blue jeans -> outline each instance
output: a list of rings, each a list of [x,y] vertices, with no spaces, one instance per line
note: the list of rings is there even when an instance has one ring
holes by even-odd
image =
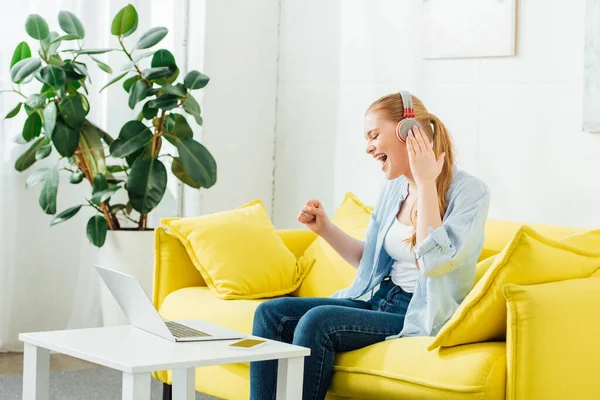
[[[258,336],[310,348],[312,354],[305,358],[305,364],[303,384],[303,399],[325,399],[333,371],[335,353],[359,349],[385,340],[387,336],[397,334],[402,330],[406,311],[412,296],[387,278],[369,301],[327,298],[308,298],[286,297],[273,299],[260,304],[255,312],[252,333]],[[257,400],[275,399],[277,376],[277,361],[251,362],[250,367],[250,399]]]

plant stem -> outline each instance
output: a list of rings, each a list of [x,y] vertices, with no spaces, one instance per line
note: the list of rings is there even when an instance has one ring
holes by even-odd
[[[157,158],[158,156],[158,139],[159,141],[161,134],[162,136],[163,123],[165,115],[165,110],[163,110],[157,124],[158,126],[155,125],[155,135],[153,136],[152,145],[152,157]]]
[[[141,71],[135,62],[133,66],[134,66],[137,72],[140,77],[146,84],[149,88],[152,88],[152,84],[146,79],[142,77],[142,75]],[[133,59],[130,53],[125,49],[121,36],[119,36],[118,39],[121,47],[123,51],[129,59],[133,62]]]
[[[82,151],[81,144],[78,144],[78,149],[76,152],[76,156],[78,161],[78,165],[84,174],[89,183],[93,188],[93,178],[89,169],[87,162],[83,156]],[[108,207],[106,203],[101,203],[100,205],[101,211],[107,221],[110,230],[114,230],[118,229],[118,222],[115,224],[109,212]]]
[[[91,201],[86,199],[87,203],[88,202],[91,207],[95,208],[98,212],[102,212],[102,210],[98,207],[92,203],[91,202]]]

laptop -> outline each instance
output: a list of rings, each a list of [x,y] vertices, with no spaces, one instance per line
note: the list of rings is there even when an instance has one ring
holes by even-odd
[[[96,264],[97,271],[133,326],[166,339],[176,342],[207,341],[238,339],[244,338],[246,335],[210,323],[206,321],[193,321],[193,327],[183,321],[164,321],[152,303],[150,299],[136,278],[130,275],[101,266]]]

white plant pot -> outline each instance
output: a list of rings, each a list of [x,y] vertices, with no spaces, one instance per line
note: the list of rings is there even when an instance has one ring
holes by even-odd
[[[154,263],[154,231],[108,231],[105,243],[98,253],[98,265],[116,270],[136,277],[149,297],[152,298]],[[100,280],[101,307],[104,326],[126,325],[130,323],[111,293],[102,280]]]

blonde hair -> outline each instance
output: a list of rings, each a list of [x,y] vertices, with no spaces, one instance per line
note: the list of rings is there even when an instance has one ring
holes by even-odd
[[[452,181],[452,166],[454,163],[454,150],[450,134],[442,122],[434,115],[428,112],[424,105],[416,96],[412,96],[414,112],[416,120],[418,121],[429,140],[433,140],[433,149],[437,160],[442,153],[446,153],[442,169],[436,181],[438,197],[438,203],[441,219],[443,219],[448,206],[447,196],[447,192]],[[397,123],[404,119],[404,106],[402,100],[401,95],[397,93],[393,93],[382,97],[372,103],[365,113],[378,112],[383,114],[385,118]],[[416,228],[416,219],[417,211],[415,201],[413,207],[410,211],[410,217],[412,225]],[[415,229],[411,238],[407,239],[410,244],[411,250],[416,244],[416,229]]]

